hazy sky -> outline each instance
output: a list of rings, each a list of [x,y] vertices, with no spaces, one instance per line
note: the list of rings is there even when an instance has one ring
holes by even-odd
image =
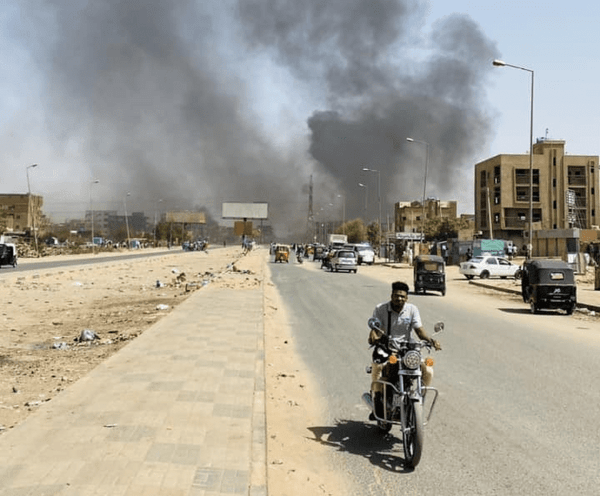
[[[407,137],[429,143],[427,195],[459,202],[459,212],[473,212],[473,164],[500,153],[526,153],[529,146],[530,73],[513,69],[491,67],[494,57],[535,71],[534,137],[565,139],[568,154],[600,154],[599,96],[594,84],[600,45],[595,38],[600,6],[587,2],[530,1],[310,0],[94,0],[4,0],[0,12],[2,40],[0,94],[1,193],[27,192],[26,165],[40,164],[29,172],[32,193],[44,195],[45,211],[57,220],[82,216],[92,200],[94,209],[145,211],[151,218],[155,210],[204,207],[219,221],[222,201],[269,202],[271,219],[278,233],[303,231],[307,218],[309,176],[314,180],[314,210],[323,218],[340,218],[345,197],[346,219],[364,215],[365,191],[358,183],[368,184],[368,218],[377,218],[377,174],[361,172],[363,166],[380,171],[383,217],[392,212],[394,202],[418,200],[422,197],[426,146],[405,141]]]

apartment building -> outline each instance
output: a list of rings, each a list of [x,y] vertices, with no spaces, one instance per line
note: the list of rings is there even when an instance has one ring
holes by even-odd
[[[43,200],[42,196],[30,194],[0,194],[0,214],[4,219],[3,223],[6,227],[7,231],[14,232],[32,232],[34,227],[38,231],[41,224]]]
[[[425,220],[439,218],[448,218],[455,219],[457,216],[457,201],[442,201],[432,198],[428,198],[425,202],[425,210],[421,201],[403,202],[395,203],[395,231],[407,233],[421,233],[423,214]]]
[[[475,183],[474,190],[476,231],[481,231],[483,238],[508,239],[520,246],[528,243],[529,225],[530,191],[533,192],[533,230],[580,229],[591,229],[600,224],[600,213],[598,156],[569,155],[565,153],[565,140],[537,140],[532,149],[533,165],[531,175],[529,155],[501,154],[481,162],[475,165]]]

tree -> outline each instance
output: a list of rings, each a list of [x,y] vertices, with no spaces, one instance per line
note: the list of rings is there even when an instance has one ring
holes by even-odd
[[[380,244],[379,235],[379,221],[375,221],[367,226],[366,233],[367,239],[373,248],[378,249]]]
[[[470,226],[468,220],[460,218],[434,218],[426,221],[424,228],[425,239],[429,241],[443,241],[458,237],[458,232],[462,229],[466,229]]]
[[[340,234],[345,233],[348,237],[348,243],[358,243],[366,239],[367,233],[364,223],[361,219],[355,219],[345,223],[342,227],[336,229],[335,233]]]

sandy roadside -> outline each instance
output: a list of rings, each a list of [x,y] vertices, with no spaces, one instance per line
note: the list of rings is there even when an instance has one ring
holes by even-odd
[[[171,311],[195,291],[201,290],[205,284],[229,287],[239,291],[264,287],[267,436],[267,458],[269,493],[277,496],[312,494],[344,494],[344,485],[331,466],[327,450],[308,439],[308,427],[316,424],[320,407],[314,392],[317,388],[310,374],[296,355],[285,312],[276,289],[270,281],[269,256],[266,248],[260,248],[244,256],[238,247],[211,249],[206,253],[173,251],[147,259],[121,261],[116,253],[110,256],[115,259],[100,265],[3,273],[0,295],[4,303],[0,318],[0,433],[20,423],[32,412],[83,376]],[[79,343],[74,340],[86,329],[98,334],[99,340]],[[21,264],[33,265],[52,258],[20,260]],[[59,259],[82,257],[77,255]]]

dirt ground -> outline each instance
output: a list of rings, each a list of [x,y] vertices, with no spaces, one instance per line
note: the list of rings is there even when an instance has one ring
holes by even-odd
[[[222,285],[240,290],[265,285],[265,353],[267,392],[267,460],[269,492],[281,496],[307,494],[344,494],[344,484],[333,476],[327,451],[308,440],[306,426],[315,424],[319,407],[312,394],[317,388],[312,386],[310,375],[298,360],[293,359],[294,348],[283,307],[270,278],[267,249],[260,248],[245,256],[239,248],[230,247],[200,252],[164,254],[147,259],[132,261],[115,260],[101,265],[25,272],[18,269],[3,269],[0,287],[0,298],[4,303],[0,312],[0,434],[22,422],[33,411],[83,376],[171,311],[196,290],[202,290],[203,284]],[[93,331],[99,338],[92,341],[80,341],[83,331]],[[55,257],[46,257],[38,260],[20,259],[20,266],[48,261]]]

